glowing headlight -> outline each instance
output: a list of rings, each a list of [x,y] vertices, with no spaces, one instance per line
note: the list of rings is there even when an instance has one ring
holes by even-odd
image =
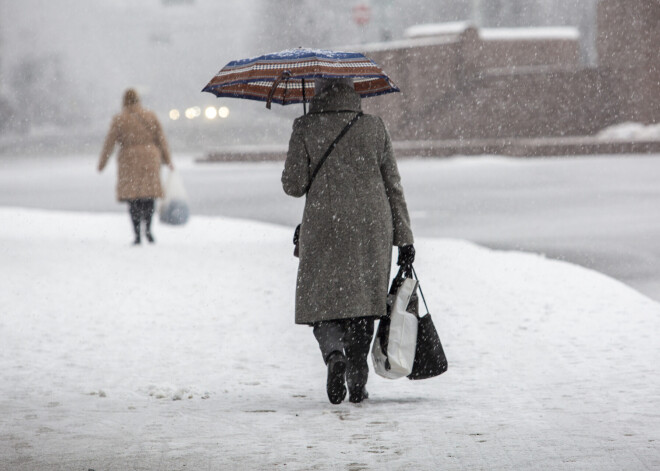
[[[218,115],[218,112],[215,107],[207,107],[205,110],[205,117],[210,120],[211,120],[215,119]]]

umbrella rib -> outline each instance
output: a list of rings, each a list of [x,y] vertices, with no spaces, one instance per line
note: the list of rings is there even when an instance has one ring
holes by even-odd
[[[374,79],[382,79],[389,82],[390,81],[388,76],[383,74],[372,74],[368,75],[364,74],[357,75],[341,74],[335,76],[330,74],[305,74],[307,75],[291,76],[290,80],[297,81],[295,80],[322,78],[354,78],[364,82],[371,81]],[[268,84],[278,80],[278,78],[257,77],[253,78],[249,78],[227,82],[209,84],[207,88],[212,89],[241,84],[258,84],[261,82]],[[299,86],[295,82],[292,86]],[[280,83],[278,82],[278,87]]]

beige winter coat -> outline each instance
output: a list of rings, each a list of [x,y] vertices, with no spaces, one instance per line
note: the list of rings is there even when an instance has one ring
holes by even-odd
[[[163,196],[160,178],[160,167],[162,163],[170,164],[171,160],[167,143],[158,119],[154,113],[143,108],[138,104],[127,106],[113,119],[102,150],[98,167],[100,172],[105,167],[113,151],[115,143],[119,143],[118,164],[118,177],[116,190],[117,200],[122,201],[143,198],[158,198]]]
[[[414,243],[410,221],[390,138],[382,120],[377,116],[364,115],[351,128],[327,159],[307,194],[300,236],[300,254],[296,293],[295,321],[299,324],[309,324],[319,321],[385,315],[393,245],[400,246]],[[360,97],[350,86],[340,85],[321,94],[312,101],[309,114],[295,120],[282,179],[284,191],[291,196],[300,197],[305,194],[311,174],[329,145],[360,108]]]

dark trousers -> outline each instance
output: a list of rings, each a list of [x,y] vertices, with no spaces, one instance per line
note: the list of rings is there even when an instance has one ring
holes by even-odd
[[[140,239],[140,225],[141,221],[145,221],[145,228],[146,234],[151,234],[151,227],[152,217],[154,213],[155,206],[154,203],[154,199],[146,198],[139,199],[128,200],[129,208],[129,212],[133,226],[136,238]]]
[[[367,361],[374,330],[374,317],[360,317],[362,318],[343,319],[318,322],[313,325],[314,334],[318,342],[324,360],[327,364],[329,356],[336,351],[344,353],[347,361],[346,378],[349,390],[353,391],[361,389],[367,382],[369,369]]]

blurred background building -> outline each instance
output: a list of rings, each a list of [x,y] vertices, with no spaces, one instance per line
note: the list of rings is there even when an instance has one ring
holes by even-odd
[[[379,42],[403,38],[408,27],[418,24],[469,21],[477,27],[499,28],[506,27],[550,26],[564,25],[577,27],[581,32],[580,47],[583,61],[595,64],[596,50],[594,42],[596,21],[596,0],[370,0],[337,0],[323,7],[313,0],[262,0],[263,23],[272,25],[267,29],[280,32],[273,35],[272,41],[275,48],[289,47],[293,44],[320,47],[330,45],[348,45],[363,42]],[[283,4],[290,6],[282,9]]]
[[[407,31],[408,40],[365,46],[366,52],[388,71],[405,92],[366,102],[367,109],[384,116],[395,140],[460,140],[532,138],[594,135],[608,126],[627,121],[648,124],[660,122],[660,3],[653,0],[602,0],[597,4],[595,48],[598,61],[592,66],[581,52],[581,29],[572,27],[498,28],[477,28],[471,23],[437,24],[411,27]]]

